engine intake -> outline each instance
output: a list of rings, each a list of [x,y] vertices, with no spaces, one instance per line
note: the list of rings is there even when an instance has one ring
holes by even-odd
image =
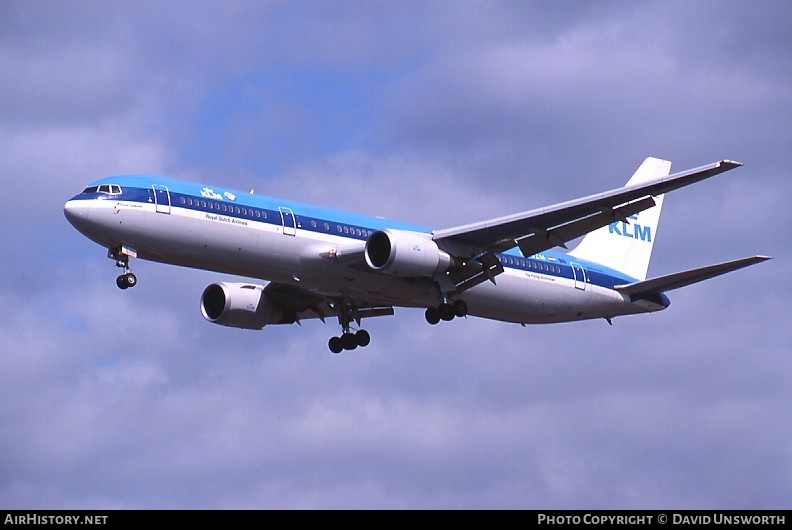
[[[241,283],[228,283],[222,282],[209,285],[204,291],[201,298],[201,311],[204,318],[210,322],[221,325],[245,329],[261,329],[268,324],[279,324],[295,322],[288,317],[285,311],[271,300],[264,291],[264,286]]]
[[[365,259],[367,264],[371,269],[399,276],[410,277],[424,277],[431,276],[436,272],[444,272],[453,266],[453,260],[450,255],[439,249],[429,234],[389,229],[385,229],[373,233],[368,239],[365,248]]]

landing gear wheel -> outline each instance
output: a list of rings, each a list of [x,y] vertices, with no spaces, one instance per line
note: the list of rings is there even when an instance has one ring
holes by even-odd
[[[369,345],[371,340],[370,334],[366,330],[360,329],[355,334],[356,341],[358,346],[365,347]]]
[[[333,337],[329,339],[328,346],[331,352],[335,354],[341,353],[342,350],[346,350],[350,351],[360,347],[365,347],[369,345],[371,341],[370,334],[365,330],[361,329],[354,333],[348,332],[343,333],[340,337]]]
[[[462,300],[457,300],[453,302],[452,306],[456,317],[465,317],[468,312],[468,307],[466,303]]]
[[[335,354],[340,354],[343,349],[342,341],[340,337],[331,337],[328,342],[328,346],[331,352]]]
[[[344,333],[341,337],[341,342],[345,350],[353,350],[358,347],[358,343],[355,334],[351,333]]]
[[[137,284],[137,278],[133,273],[129,272],[127,273],[117,276],[116,283],[119,288],[123,290],[128,288],[133,287]]]
[[[446,321],[450,321],[454,319],[455,315],[455,310],[450,304],[444,303],[440,306],[439,310],[442,320]]]
[[[435,307],[431,307],[426,309],[425,314],[425,318],[428,323],[432,325],[435,325],[439,323],[441,319],[440,310]]]

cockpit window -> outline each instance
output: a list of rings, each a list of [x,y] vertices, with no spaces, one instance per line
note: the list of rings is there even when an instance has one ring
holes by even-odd
[[[121,187],[118,185],[108,184],[97,186],[90,186],[86,187],[83,191],[84,194],[93,193],[104,193],[108,194],[113,195],[121,194]]]

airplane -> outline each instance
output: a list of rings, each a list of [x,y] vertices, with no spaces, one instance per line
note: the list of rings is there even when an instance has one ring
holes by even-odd
[[[306,319],[337,317],[342,332],[327,342],[332,353],[368,346],[372,337],[361,325],[361,319],[394,314],[394,307],[423,308],[430,325],[469,315],[524,325],[602,319],[611,324],[614,317],[665,310],[671,302],[665,293],[770,259],[759,255],[647,279],[648,266],[656,236],[664,194],[741,166],[739,162],[725,160],[670,175],[671,161],[648,157],[623,187],[537,209],[455,227],[436,229],[226,189],[145,175],[114,176],[94,181],[64,204],[65,217],[78,231],[108,250],[107,254],[123,272],[115,282],[121,290],[137,285],[137,277],[130,270],[130,259],[135,258],[261,280],[257,282],[215,282],[204,289],[199,306],[206,321],[236,328],[260,330],[267,325],[298,323]],[[582,236],[578,245],[570,251],[566,244]]]

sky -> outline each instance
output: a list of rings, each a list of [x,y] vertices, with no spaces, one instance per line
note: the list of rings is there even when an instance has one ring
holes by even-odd
[[[246,508],[789,509],[792,492],[792,375],[789,277],[792,122],[792,3],[780,1],[402,1],[206,1],[138,2],[2,0],[0,4],[0,268],[0,423],[0,505],[4,508]],[[215,326],[200,317],[199,298],[206,285],[234,277],[136,260],[133,264],[140,285],[124,292],[115,287],[116,269],[104,250],[75,231],[62,216],[63,203],[94,179],[120,173],[151,173],[444,228],[540,207],[621,186],[647,156],[667,158],[676,172],[728,158],[745,166],[666,196],[649,277],[755,254],[773,255],[769,262],[670,293],[671,307],[664,312],[599,321],[526,327],[470,317],[429,327],[420,310],[397,309],[395,316],[365,322],[374,339],[369,347],[334,356],[325,344],[340,331],[331,320],[250,331]]]

